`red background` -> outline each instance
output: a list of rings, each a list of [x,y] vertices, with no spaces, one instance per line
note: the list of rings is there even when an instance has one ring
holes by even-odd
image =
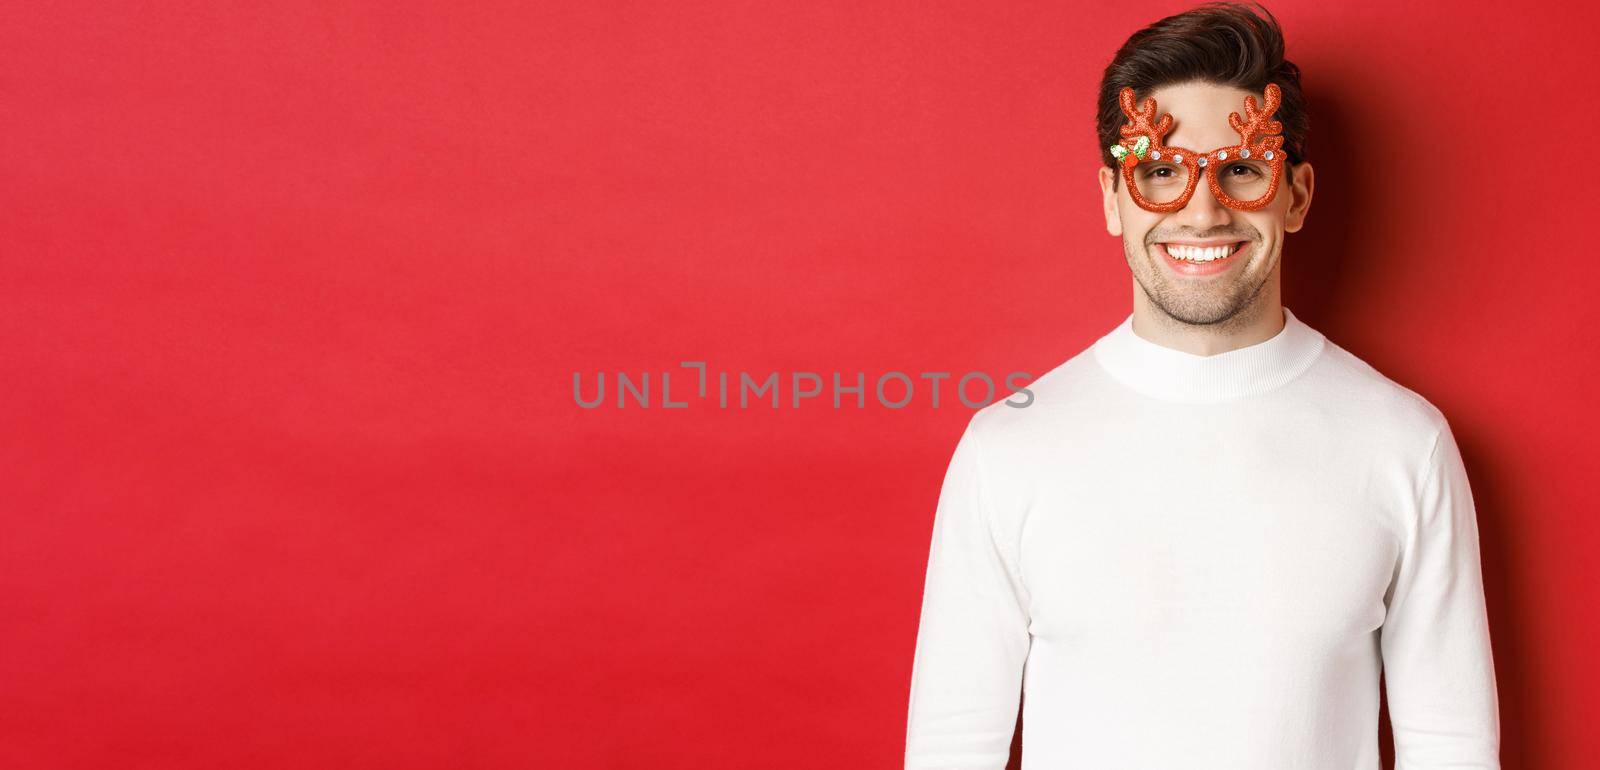
[[[10,3],[0,13],[0,319],[5,370],[0,401],[0,765],[9,768],[417,767],[710,768],[897,768],[934,501],[967,407],[834,409],[822,398],[795,409],[577,408],[573,373],[664,371],[692,359],[729,372],[1048,371],[1128,313],[1131,279],[1099,212],[1092,99],[1101,69],[1128,33],[1186,4],[791,3],[273,4],[261,6]],[[1596,165],[1592,3],[1275,3],[1313,106],[1316,196],[1307,228],[1286,243],[1286,304],[1319,330],[1444,409],[1462,442],[1479,507],[1509,768],[1579,767],[1600,753],[1591,704],[1596,683],[1593,352],[1597,266],[1585,232],[1600,204]]]

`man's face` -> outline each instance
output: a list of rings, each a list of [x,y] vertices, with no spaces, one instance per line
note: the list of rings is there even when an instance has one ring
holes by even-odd
[[[1258,301],[1277,296],[1279,263],[1285,233],[1299,231],[1310,202],[1312,175],[1309,163],[1295,165],[1293,185],[1281,183],[1270,205],[1255,211],[1238,211],[1221,205],[1202,178],[1185,207],[1169,213],[1152,213],[1135,204],[1123,179],[1113,191],[1112,180],[1121,176],[1117,170],[1101,168],[1100,176],[1109,233],[1122,238],[1124,254],[1134,277],[1150,302],[1163,313],[1186,324],[1217,324],[1252,315],[1245,311]],[[1149,94],[1157,103],[1157,116],[1171,114],[1174,128],[1165,137],[1164,144],[1204,152],[1239,143],[1239,134],[1228,125],[1230,112],[1244,113],[1244,96],[1252,95],[1259,106],[1264,97],[1242,89],[1200,82],[1164,86]],[[1201,257],[1183,246],[1226,248],[1228,256],[1210,261],[1188,261],[1180,256]]]

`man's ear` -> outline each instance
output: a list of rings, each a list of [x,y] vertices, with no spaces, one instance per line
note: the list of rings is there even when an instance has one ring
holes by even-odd
[[[1119,206],[1118,191],[1112,187],[1117,179],[1116,171],[1101,165],[1098,176],[1102,193],[1104,213],[1106,220],[1106,227],[1109,234],[1118,237],[1122,235],[1123,230],[1119,214]]]
[[[1291,200],[1285,221],[1285,231],[1292,233],[1301,230],[1310,207],[1314,186],[1314,171],[1309,161],[1293,166],[1293,183],[1290,187]]]

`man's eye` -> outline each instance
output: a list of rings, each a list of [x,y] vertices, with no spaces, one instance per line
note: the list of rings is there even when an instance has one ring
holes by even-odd
[[[1252,166],[1243,163],[1233,165],[1228,168],[1228,172],[1236,176],[1246,176],[1259,175],[1259,171]],[[1241,175],[1238,171],[1244,172]]]

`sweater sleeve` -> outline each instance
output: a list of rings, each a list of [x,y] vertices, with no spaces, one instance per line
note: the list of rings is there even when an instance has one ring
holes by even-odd
[[[1020,701],[1024,664],[1030,648],[1028,602],[1010,549],[996,536],[985,488],[984,468],[974,422],[968,423],[946,472],[935,515],[911,680],[905,759],[906,770],[1003,770],[1007,763]]]
[[[1424,471],[1396,576],[1388,594],[1386,618],[1379,633],[1397,770],[1498,770],[1500,737],[1497,693],[1485,603],[1475,508],[1460,452],[1448,424],[1442,424]]]

